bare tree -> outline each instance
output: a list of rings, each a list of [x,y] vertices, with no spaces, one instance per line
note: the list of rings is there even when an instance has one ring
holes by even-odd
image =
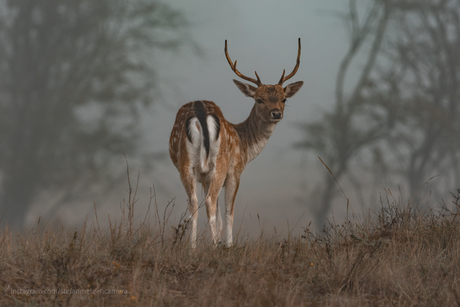
[[[460,143],[457,138],[460,133],[459,117],[460,110],[460,0],[437,0],[428,2],[422,1],[416,5],[400,7],[395,13],[395,31],[386,44],[385,53],[386,63],[393,63],[381,67],[375,81],[376,85],[375,92],[381,97],[386,97],[383,102],[388,105],[392,105],[397,116],[395,128],[380,147],[388,153],[384,162],[392,173],[402,176],[407,183],[411,195],[415,194],[430,177],[439,175],[437,186],[443,190],[454,189],[460,185]],[[397,94],[392,96],[390,101],[385,94],[391,86]]]
[[[158,48],[174,49],[187,39],[185,34],[186,20],[180,13],[157,1],[137,0],[129,1],[97,0],[77,0],[69,1],[47,0],[5,0],[0,2],[0,167],[1,180],[0,215],[2,222],[22,227],[25,215],[38,194],[43,191],[65,192],[66,197],[88,188],[96,180],[113,178],[112,164],[113,158],[136,151],[139,132],[136,124],[142,108],[152,103],[155,86],[155,72],[151,57]]]
[[[410,195],[414,195],[431,176],[442,174],[438,187],[451,190],[460,184],[460,142],[456,139],[460,132],[458,118],[460,114],[460,59],[460,0],[408,1],[373,0],[361,24],[355,0],[349,0],[349,12],[345,17],[350,33],[350,47],[339,68],[336,85],[336,103],[333,110],[328,112],[317,122],[302,124],[301,128],[307,135],[297,146],[315,153],[321,157],[338,180],[345,178],[359,188],[364,184],[349,166],[361,166],[360,173],[370,171],[372,175],[394,180],[398,176],[406,182]],[[336,195],[336,183],[328,171],[319,189],[321,198],[316,209],[317,224],[322,225]],[[351,62],[359,54],[365,54],[366,58],[358,80],[348,95],[344,94],[344,81]]]
[[[373,102],[366,99],[365,93],[372,85],[370,77],[372,72],[376,65],[376,60],[380,51],[392,9],[386,1],[375,1],[367,8],[364,18],[360,17],[356,0],[349,0],[349,12],[343,18],[349,33],[349,48],[342,61],[336,78],[335,103],[333,110],[325,113],[321,119],[312,123],[301,124],[300,128],[305,134],[305,139],[294,146],[299,148],[315,152],[327,165],[334,177],[330,173],[326,171],[322,181],[317,189],[320,196],[317,204],[314,208],[315,218],[318,228],[322,227],[329,212],[333,201],[337,194],[337,187],[334,176],[338,180],[346,176],[358,186],[360,182],[355,177],[350,168],[351,163],[370,145],[381,139],[387,131],[386,126],[388,122],[385,112],[372,106]],[[352,61],[369,47],[362,71],[350,94],[346,94],[344,88],[344,82]]]

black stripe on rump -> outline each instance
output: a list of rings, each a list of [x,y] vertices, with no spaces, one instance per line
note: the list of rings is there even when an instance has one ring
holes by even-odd
[[[209,131],[207,126],[206,117],[207,115],[202,101],[195,101],[195,113],[200,123],[203,130],[204,144],[206,152],[206,158],[208,158],[210,149]]]
[[[185,125],[186,125],[186,127],[187,137],[190,142],[191,143],[192,143],[192,139],[190,129],[190,120],[194,117],[191,117],[187,118]]]
[[[202,133],[204,140],[204,144],[206,152],[206,156],[208,159],[209,155],[210,147],[209,132],[206,120],[207,115],[202,101],[195,101],[194,104],[195,111],[195,115],[194,117],[197,117],[203,130]],[[193,117],[189,117],[186,121],[187,138],[188,138],[191,143],[192,141],[190,127],[190,121]],[[215,115],[211,114],[216,118],[216,121],[218,125],[218,132],[220,129],[220,125],[218,120]]]

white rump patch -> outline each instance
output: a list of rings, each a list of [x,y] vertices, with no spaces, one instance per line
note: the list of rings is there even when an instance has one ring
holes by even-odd
[[[208,127],[210,143],[209,161],[213,162],[214,165],[216,165],[216,161],[220,146],[220,139],[218,135],[217,136],[218,130],[218,125],[214,116],[210,115],[208,115],[206,119],[206,122]]]
[[[206,149],[204,143],[203,130],[199,120],[195,117],[190,120],[188,130],[191,135],[192,142],[187,141],[187,149],[191,163],[190,168],[199,165],[200,171],[202,173],[207,173],[210,171],[209,166],[209,162],[211,161],[215,164],[216,159],[220,144],[220,139],[216,140],[218,128],[217,122],[213,116],[208,115],[206,119],[206,123],[208,127],[210,146],[208,160],[206,157]]]
[[[187,145],[187,150],[190,161],[190,174],[193,174],[192,168],[199,163],[200,159],[200,149],[202,142],[202,138],[201,133],[202,129],[198,119],[195,117],[189,121],[189,127],[187,127],[191,137],[191,143],[187,137],[186,143]]]
[[[209,133],[210,141],[212,142],[216,140],[217,135],[217,128],[218,126],[214,117],[215,116],[208,115],[206,119],[207,124]]]

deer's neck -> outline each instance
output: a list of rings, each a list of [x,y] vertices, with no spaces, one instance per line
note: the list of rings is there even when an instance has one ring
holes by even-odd
[[[255,112],[255,108],[253,108],[248,118],[243,122],[239,124],[235,125],[235,130],[236,129],[240,139],[240,148],[241,154],[246,163],[251,161],[260,154],[261,151],[263,150],[274,130],[277,123],[265,122],[259,119]]]

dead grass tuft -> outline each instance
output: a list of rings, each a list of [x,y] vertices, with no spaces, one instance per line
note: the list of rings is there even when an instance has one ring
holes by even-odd
[[[133,190],[129,182],[129,197],[121,204],[122,218],[118,222],[109,218],[109,227],[101,229],[96,209],[95,223],[75,230],[38,224],[29,233],[22,235],[12,233],[6,228],[0,232],[0,305],[56,305],[135,306],[139,305],[236,306],[389,306],[460,306],[460,243],[460,222],[459,213],[460,189],[454,197],[452,206],[444,204],[436,210],[420,212],[409,205],[405,206],[389,200],[382,201],[380,210],[369,214],[363,221],[347,220],[342,224],[329,223],[319,235],[306,226],[302,235],[284,238],[263,234],[256,240],[237,241],[234,247],[212,247],[210,239],[203,236],[195,251],[191,252],[187,243],[188,223],[184,214],[177,225],[171,225],[169,218],[174,207],[174,201],[170,202],[163,212],[159,212],[153,187],[151,193],[149,209],[142,223],[134,221],[137,185]]]

